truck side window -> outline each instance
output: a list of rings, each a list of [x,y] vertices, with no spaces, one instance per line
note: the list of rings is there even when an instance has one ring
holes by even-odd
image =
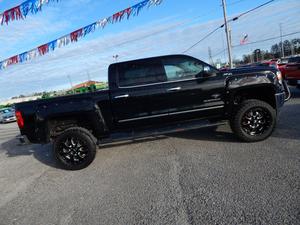
[[[188,79],[192,79],[196,78],[203,77],[203,75],[207,70],[208,65],[205,64],[192,58],[186,57],[177,56],[175,57],[166,58],[162,59],[162,60],[167,77],[168,81],[172,81]]]
[[[166,78],[162,64],[158,61],[148,61],[150,60],[143,62],[140,61],[136,62],[125,63],[118,66],[119,82],[119,86],[122,87],[126,87],[142,85],[149,84],[164,82],[166,81]]]

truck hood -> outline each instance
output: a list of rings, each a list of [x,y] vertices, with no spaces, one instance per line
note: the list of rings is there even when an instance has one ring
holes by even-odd
[[[222,71],[220,72],[225,76],[236,75],[240,75],[253,73],[262,72],[268,72],[268,71],[276,74],[277,70],[278,71],[276,68],[265,66],[253,67],[249,66],[250,67],[244,67],[240,68],[230,69]]]

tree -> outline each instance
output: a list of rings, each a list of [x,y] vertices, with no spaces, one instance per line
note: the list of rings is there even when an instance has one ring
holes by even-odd
[[[271,51],[271,52],[275,58],[279,58],[280,56],[281,51],[279,45],[277,44],[273,45],[272,44]]]
[[[245,64],[251,63],[251,55],[249,54],[245,55],[243,55],[243,58],[242,63]]]
[[[294,38],[296,39],[291,40],[291,45],[293,49],[294,54],[300,54],[300,38]]]
[[[283,55],[287,56],[290,56],[292,53],[291,42],[289,40],[285,40],[283,43],[284,52],[285,54]]]

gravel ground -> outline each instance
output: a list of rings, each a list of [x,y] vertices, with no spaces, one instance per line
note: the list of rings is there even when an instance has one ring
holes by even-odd
[[[73,172],[58,169],[53,159],[50,145],[32,145],[20,146],[14,138],[18,132],[16,124],[0,124],[0,224],[40,225],[49,224],[82,224],[127,225],[144,224],[148,225],[227,224],[300,224],[300,90],[293,89],[293,98],[283,109],[277,129],[271,138],[263,142],[251,144],[241,143],[234,137],[227,125],[214,129],[202,129],[195,131],[180,133],[164,137],[108,146],[99,150],[93,164],[85,170]]]

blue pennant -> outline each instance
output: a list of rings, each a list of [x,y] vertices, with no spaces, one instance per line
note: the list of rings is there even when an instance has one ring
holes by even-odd
[[[55,40],[49,43],[48,44],[48,49],[54,51],[57,46],[57,40]]]

